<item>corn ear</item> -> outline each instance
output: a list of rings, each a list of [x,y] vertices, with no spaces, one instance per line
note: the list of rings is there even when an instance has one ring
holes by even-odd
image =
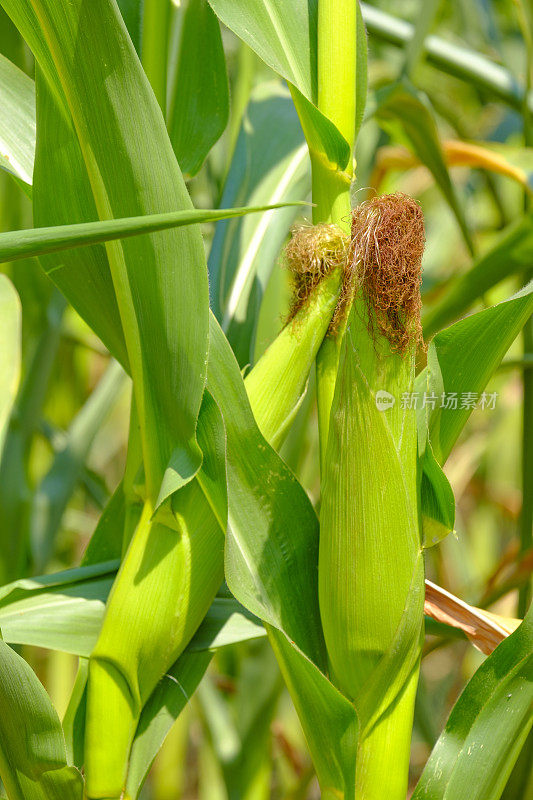
[[[418,327],[420,254],[418,250],[418,277],[412,278],[406,264],[387,264],[387,240],[400,239],[406,222],[420,223],[419,213],[404,199],[376,199],[382,204],[356,212],[357,222],[365,227],[354,234],[355,295],[342,341],[324,461],[319,562],[319,602],[332,680],[355,705],[361,724],[357,766],[357,796],[369,800],[406,798],[410,740],[423,620],[423,574],[419,528],[416,474],[417,438],[415,413],[400,398],[413,390]],[[405,245],[396,258],[414,257]],[[387,202],[399,208],[389,218]],[[398,300],[384,295],[391,290],[391,280]],[[416,282],[406,290],[402,277]],[[360,215],[368,211],[368,218],[361,223]],[[409,233],[420,238],[419,229]],[[399,279],[394,284],[396,267]]]

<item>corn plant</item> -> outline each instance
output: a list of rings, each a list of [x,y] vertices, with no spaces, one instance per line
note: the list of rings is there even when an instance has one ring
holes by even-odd
[[[160,777],[171,742],[183,772],[190,715],[197,712],[205,746],[197,760],[218,772],[225,798],[282,797],[271,780],[270,732],[285,686],[305,739],[305,766],[301,766],[284,734],[279,737],[299,782],[282,796],[313,797],[313,775],[325,800],[424,800],[494,799],[528,797],[533,709],[533,626],[531,590],[531,316],[533,308],[530,156],[533,31],[527,5],[512,6],[525,46],[528,80],[520,89],[484,57],[427,36],[439,13],[438,2],[423,3],[415,28],[357,0],[189,0],[181,5],[165,0],[0,0],[0,134],[7,232],[0,234],[0,257],[10,276],[0,276],[0,540],[0,778],[8,800],[59,798],[102,800],[183,795],[175,784],[167,792]],[[460,448],[477,396],[488,405],[487,386],[523,331],[523,496],[513,574],[500,595],[519,587],[517,610],[487,611],[498,598],[499,568],[474,606],[432,582],[456,522],[453,482],[442,468],[457,443]],[[525,142],[520,148],[442,139],[435,108],[412,79],[424,59],[520,111]],[[457,640],[474,643],[486,656],[458,697],[415,785],[410,775],[412,731],[429,730],[422,657]],[[469,266],[422,295],[424,253],[436,219],[425,225],[426,197],[415,199],[391,180],[391,172],[421,169],[453,229],[454,243]],[[77,383],[87,382],[87,364],[100,364],[99,382],[81,402],[66,404],[71,419],[65,432],[47,421],[49,386],[61,388],[61,356],[68,337],[86,355],[72,366]],[[504,230],[484,249],[450,169],[457,166],[482,169]],[[32,646],[77,657],[72,690],[62,694],[62,720],[40,680]],[[67,516],[81,493],[100,509],[83,552],[61,555]],[[394,78],[368,89],[368,34],[403,49]],[[118,473],[111,493],[90,464],[91,454],[104,446],[114,422],[128,418],[113,458]],[[520,220],[508,221],[496,176],[519,192]],[[229,674],[229,696],[217,691],[215,663]],[[378,190],[373,197],[358,197],[367,180]],[[214,797],[200,780],[193,796]]]

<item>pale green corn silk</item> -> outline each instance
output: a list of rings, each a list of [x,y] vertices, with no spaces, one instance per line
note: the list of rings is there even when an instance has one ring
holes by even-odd
[[[319,602],[332,680],[355,705],[361,726],[357,771],[358,795],[367,799],[406,797],[409,748],[423,620],[423,574],[419,531],[416,474],[417,439],[415,413],[403,404],[401,396],[414,390],[416,335],[413,320],[413,342],[403,354],[395,352],[375,324],[369,326],[370,311],[360,288],[350,311],[340,350],[339,366],[331,411],[323,478],[319,563]]]

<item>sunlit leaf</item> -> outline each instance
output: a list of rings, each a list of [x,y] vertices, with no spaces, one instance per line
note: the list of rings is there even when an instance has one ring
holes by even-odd
[[[444,729],[431,755],[413,795],[413,800],[461,800],[466,796],[475,800],[498,800],[533,722],[533,608],[520,627],[499,645],[475,673],[455,705]]]
[[[18,387],[20,373],[21,341],[21,312],[20,301],[16,292],[8,278],[2,275],[0,279],[0,317],[2,321],[0,333],[0,461],[10,415]]]
[[[35,147],[35,91],[33,81],[0,53],[0,166],[10,172],[26,185],[25,191],[31,193],[33,166]]]

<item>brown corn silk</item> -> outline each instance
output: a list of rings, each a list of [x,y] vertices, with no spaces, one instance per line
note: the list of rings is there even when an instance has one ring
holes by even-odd
[[[419,344],[422,340],[420,317],[421,301],[420,297],[421,265],[425,242],[423,214],[420,205],[406,194],[397,193],[376,197],[359,205],[352,211],[352,226],[349,258],[341,297],[333,323],[334,325],[344,318],[356,292],[362,290],[368,312],[369,331],[374,338],[378,332],[387,339],[393,352],[405,353],[414,340]]]

